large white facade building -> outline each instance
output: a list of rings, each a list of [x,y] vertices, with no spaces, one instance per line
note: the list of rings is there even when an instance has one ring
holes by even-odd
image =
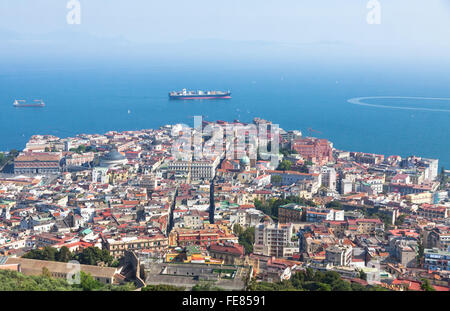
[[[292,235],[293,228],[292,224],[284,225],[277,224],[265,222],[255,227],[255,236],[254,253],[267,256],[283,257],[285,247],[290,247]]]

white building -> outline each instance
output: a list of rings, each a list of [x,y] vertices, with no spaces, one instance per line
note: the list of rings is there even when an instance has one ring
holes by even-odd
[[[292,224],[284,225],[276,224],[265,222],[255,227],[255,234],[254,253],[262,255],[267,256],[283,257],[284,253],[284,247],[291,247],[291,241],[293,228]]]
[[[220,162],[220,158],[216,157],[215,159],[211,160],[189,161],[177,160],[179,161],[173,161],[168,164],[168,170],[188,175],[190,171],[191,179],[210,179],[214,178],[217,166]]]
[[[341,189],[340,193],[343,194],[351,193],[353,190],[353,182],[351,180],[343,179],[341,181]]]
[[[331,264],[335,266],[348,266],[351,264],[352,260],[352,246],[348,245],[332,245],[326,249],[326,263]]]
[[[336,170],[332,167],[323,166],[321,169],[322,179],[322,186],[324,186],[332,190],[336,190]]]

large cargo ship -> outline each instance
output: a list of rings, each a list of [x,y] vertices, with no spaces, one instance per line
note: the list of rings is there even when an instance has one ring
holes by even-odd
[[[33,103],[29,103],[29,104],[24,100],[15,100],[13,104],[14,107],[45,107],[45,102],[44,104],[43,100],[34,100]]]
[[[229,91],[200,91],[202,90],[196,91],[188,91],[185,89],[181,90],[183,91],[174,91],[169,93],[169,98],[172,99],[184,100],[201,99],[230,99],[231,97],[231,92]]]

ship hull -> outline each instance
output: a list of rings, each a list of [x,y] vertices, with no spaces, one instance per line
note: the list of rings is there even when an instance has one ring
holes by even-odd
[[[44,105],[37,105],[29,104],[31,105],[24,104],[22,105],[13,105],[13,106],[18,108],[23,107],[36,107],[41,108],[46,106]]]
[[[204,96],[200,96],[202,95],[197,96],[187,95],[186,96],[182,95],[169,95],[169,98],[172,100],[195,100],[208,99],[206,100],[213,99],[231,99],[231,97],[230,95],[226,95],[210,96],[212,95]]]

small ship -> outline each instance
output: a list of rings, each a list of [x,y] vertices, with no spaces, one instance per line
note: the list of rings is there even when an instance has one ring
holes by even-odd
[[[229,91],[200,91],[202,90],[196,91],[188,91],[185,89],[181,90],[183,91],[173,91],[169,93],[169,99],[185,100],[200,99],[230,99],[231,97],[231,92]]]
[[[43,100],[34,100],[33,103],[26,103],[26,101],[24,100],[15,100],[13,104],[14,107],[45,107],[45,102],[44,104]]]

